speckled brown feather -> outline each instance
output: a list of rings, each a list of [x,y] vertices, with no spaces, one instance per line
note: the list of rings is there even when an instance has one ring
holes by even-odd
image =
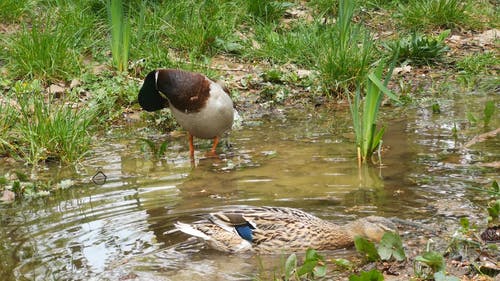
[[[207,100],[210,95],[210,81],[204,75],[173,69],[163,69],[158,70],[157,89],[167,97],[171,105],[179,110],[187,113],[192,112],[199,112],[202,107],[207,103]]]
[[[342,226],[326,221],[297,209],[278,207],[232,207],[225,210],[210,214],[208,221],[193,223],[190,227],[197,229],[211,238],[207,241],[212,248],[227,252],[236,252],[244,250],[254,251],[260,253],[277,253],[285,251],[300,251],[312,248],[319,250],[333,250],[352,246],[356,235],[379,241],[385,231],[395,231],[396,227],[390,220],[379,217],[372,217],[362,218]],[[246,224],[253,225],[251,247],[237,248],[245,240],[236,233],[234,226]]]

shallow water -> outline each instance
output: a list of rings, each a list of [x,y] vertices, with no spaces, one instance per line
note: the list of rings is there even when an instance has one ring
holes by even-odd
[[[469,188],[488,186],[494,179],[498,180],[498,169],[481,167],[480,163],[498,161],[500,152],[499,136],[462,150],[461,145],[476,135],[500,126],[498,111],[487,128],[467,122],[465,112],[481,115],[484,101],[494,99],[499,103],[498,95],[476,96],[472,95],[456,100],[444,100],[441,106],[442,114],[433,114],[429,105],[407,109],[382,108],[382,120],[388,125],[384,140],[383,165],[358,168],[347,108],[321,109],[314,111],[293,110],[267,116],[245,117],[242,128],[231,132],[220,148],[220,159],[203,158],[210,145],[210,141],[196,140],[197,148],[195,166],[189,161],[186,135],[158,136],[144,129],[144,123],[112,128],[101,137],[105,139],[90,158],[76,171],[53,167],[36,173],[38,178],[53,178],[55,182],[68,178],[76,179],[76,186],[59,192],[53,197],[0,205],[0,244],[2,280],[228,280],[271,279],[274,273],[279,273],[282,256],[228,255],[207,249],[180,233],[165,234],[175,221],[193,221],[199,215],[226,205],[268,205],[296,207],[339,224],[373,214],[428,223],[456,222],[459,217],[466,216],[479,225],[485,225],[484,195]],[[138,137],[146,137],[169,141],[169,149],[165,159],[154,161]],[[92,183],[91,177],[100,169],[107,176],[103,185]],[[356,254],[351,250],[328,253],[328,257],[348,257]]]

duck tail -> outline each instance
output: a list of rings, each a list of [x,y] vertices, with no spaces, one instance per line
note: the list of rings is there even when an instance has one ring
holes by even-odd
[[[173,225],[175,226],[175,230],[169,231],[170,233],[174,231],[180,231],[189,235],[195,236],[205,240],[211,240],[211,238],[207,235],[199,230],[193,227],[192,225],[180,222],[177,222]]]

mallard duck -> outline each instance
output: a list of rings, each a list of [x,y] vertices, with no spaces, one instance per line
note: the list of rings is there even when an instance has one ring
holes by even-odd
[[[173,69],[161,69],[152,71],[147,75],[139,92],[138,99],[139,103],[144,110],[149,111],[154,111],[169,107],[178,123],[189,133],[189,147],[191,157],[194,157],[194,152],[193,137],[205,139],[213,139],[214,142],[210,153],[214,155],[220,137],[223,133],[231,128],[233,121],[233,103],[230,97],[218,83],[212,81],[202,74]]]
[[[360,219],[342,226],[326,221],[298,209],[281,207],[234,207],[218,212],[210,213],[206,219],[190,224],[176,222],[174,231],[179,231],[204,240],[209,247],[220,251],[233,253],[250,251],[260,253],[268,253],[293,252],[305,250],[311,248],[318,250],[333,250],[353,246],[355,236],[359,235],[374,241],[379,241],[385,231],[395,231],[396,227],[389,219],[373,216]]]

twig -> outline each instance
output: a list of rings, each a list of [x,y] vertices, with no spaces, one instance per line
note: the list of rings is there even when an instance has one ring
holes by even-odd
[[[500,128],[498,128],[494,130],[486,133],[481,134],[476,136],[464,145],[463,146],[462,148],[464,149],[468,148],[473,145],[477,143],[482,142],[488,139],[489,138],[495,137],[496,135],[500,133]]]

